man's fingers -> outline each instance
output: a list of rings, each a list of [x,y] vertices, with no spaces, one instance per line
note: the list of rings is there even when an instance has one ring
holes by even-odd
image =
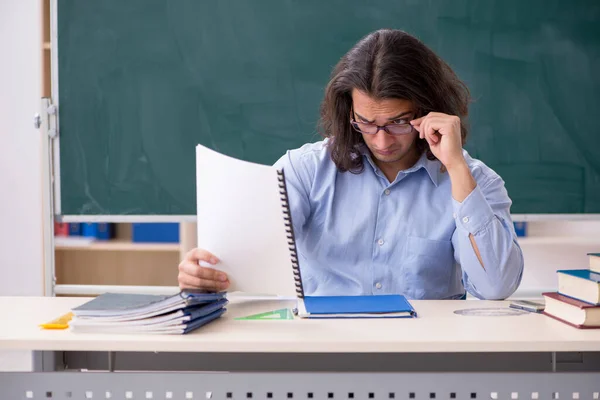
[[[453,130],[454,124],[460,125],[460,119],[451,117],[437,116],[433,116],[427,119],[430,127],[435,131],[436,131],[441,135],[445,135],[451,133]]]
[[[213,291],[218,291],[227,289],[229,285],[227,274],[212,268],[203,266],[201,264],[215,265],[219,262],[218,258],[208,251],[200,248],[196,248],[187,253],[184,259],[178,266],[179,270],[178,281],[180,288],[198,288]]]
[[[424,134],[429,138],[428,142],[436,144],[440,142],[441,137],[441,133],[444,123],[443,118],[437,117],[432,117],[426,121],[426,125],[427,123],[427,128]]]
[[[434,144],[435,142],[432,137],[431,134],[431,124],[428,118],[421,125],[421,134],[422,138],[426,139],[430,146]]]
[[[179,267],[180,272],[182,272],[188,275],[193,276],[200,279],[206,280],[223,282],[227,282],[228,279],[226,274],[220,271],[211,268],[203,267],[193,262],[188,261],[180,264]]]
[[[410,121],[410,124],[414,125],[412,126],[419,125],[423,122],[422,121],[427,117],[425,116],[418,118]]]
[[[187,260],[196,261],[204,261],[208,262],[213,265],[219,262],[218,258],[214,255],[206,250],[200,248],[196,248],[187,253],[186,258]]]
[[[189,275],[183,272],[180,272],[178,278],[180,288],[199,288],[209,290],[217,291],[226,289],[229,285],[228,282],[222,282],[197,278],[199,277]]]
[[[422,139],[423,139],[423,135],[421,126],[415,125],[413,125],[413,127],[419,134],[419,138]]]

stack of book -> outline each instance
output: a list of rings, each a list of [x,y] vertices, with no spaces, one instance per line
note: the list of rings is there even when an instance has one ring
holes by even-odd
[[[545,300],[545,307],[544,314],[568,324],[581,329],[588,328],[600,328],[600,253],[589,253],[589,269],[563,270],[557,270],[558,280],[558,292],[543,293]]]
[[[74,332],[89,333],[138,333],[161,334],[186,334],[220,317],[226,310],[225,306],[228,302],[225,296],[225,292],[217,293],[210,293],[194,291],[182,291],[174,295],[145,295],[139,294],[105,293],[82,305],[71,310],[74,316],[69,323],[69,329]]]

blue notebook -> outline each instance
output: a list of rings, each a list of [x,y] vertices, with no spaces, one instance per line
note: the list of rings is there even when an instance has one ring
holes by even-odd
[[[305,318],[412,318],[417,316],[415,310],[403,295],[366,295],[364,296],[307,296],[298,299],[298,316]]]

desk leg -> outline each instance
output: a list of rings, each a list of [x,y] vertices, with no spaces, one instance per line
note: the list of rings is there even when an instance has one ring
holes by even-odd
[[[115,362],[116,353],[114,351],[110,351],[109,353],[108,351],[108,371],[110,372],[114,372],[115,366],[114,362]]]
[[[33,371],[38,372],[53,372],[59,370],[64,370],[64,365],[61,361],[63,357],[63,352],[47,351],[34,351],[32,356],[33,358]]]

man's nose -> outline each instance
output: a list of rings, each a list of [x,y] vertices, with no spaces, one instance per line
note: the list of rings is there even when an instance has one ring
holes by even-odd
[[[375,134],[374,141],[375,144],[378,149],[385,149],[390,146],[393,142],[393,138],[386,131],[382,129],[381,129]]]

